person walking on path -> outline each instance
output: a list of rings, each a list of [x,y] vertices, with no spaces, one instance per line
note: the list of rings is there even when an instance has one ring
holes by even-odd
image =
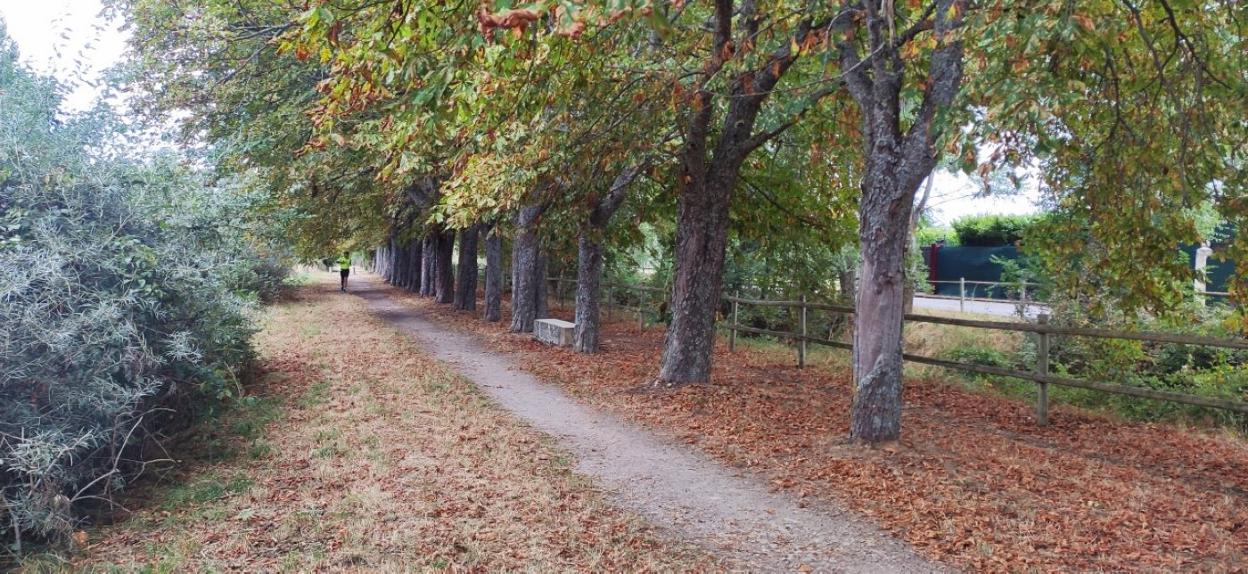
[[[340,270],[341,283],[340,290],[345,293],[347,289],[347,283],[351,268],[351,260],[349,252],[344,252],[342,256],[338,258],[337,262]]]

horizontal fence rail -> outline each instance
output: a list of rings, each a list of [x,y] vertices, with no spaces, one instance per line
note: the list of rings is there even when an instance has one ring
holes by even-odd
[[[1089,381],[1051,375],[1048,371],[1049,338],[1054,335],[1131,340],[1158,343],[1193,345],[1241,350],[1248,350],[1248,340],[1228,339],[1167,333],[1122,331],[1047,325],[1047,315],[1040,315],[1038,323],[1027,323],[963,319],[910,313],[904,316],[906,321],[1029,333],[1040,337],[1036,370],[1032,372],[952,361],[903,352],[903,360],[939,367],[975,373],[1010,377],[1029,381],[1038,384],[1037,419],[1041,424],[1047,424],[1048,414],[1047,385],[1051,384],[1137,397],[1219,409],[1248,414],[1248,403],[1133,386]],[[739,325],[739,304],[768,307],[801,308],[804,317],[806,309],[822,310],[852,316],[856,310],[851,306],[797,301],[770,301],[729,296],[725,299],[733,304],[733,323],[723,327],[733,332],[730,348],[735,349],[735,332],[772,336],[842,349],[852,350],[853,344],[809,336],[805,334],[761,329]],[[799,363],[805,362],[804,351],[799,351]]]
[[[967,319],[910,313],[903,316],[906,321],[1003,331],[1028,333],[1038,338],[1036,366],[1034,372],[946,360],[904,352],[902,358],[907,361],[954,370],[1026,380],[1037,385],[1037,422],[1043,425],[1048,423],[1048,384],[1224,410],[1248,414],[1248,403],[1238,401],[1118,384],[1089,381],[1049,374],[1049,350],[1052,336],[1066,336],[1128,340],[1165,344],[1192,345],[1248,351],[1248,340],[1165,333],[1070,327],[1048,324],[1048,315],[1039,315],[1036,323]],[[731,322],[719,326],[729,332],[729,351],[736,351],[738,333],[776,337],[792,341],[797,348],[798,367],[805,367],[807,343],[851,351],[853,344],[810,335],[807,331],[807,312],[813,310],[849,316],[856,312],[852,306],[808,301],[805,296],[798,300],[769,300],[745,298],[738,296],[723,296],[724,300],[732,305]],[[799,332],[781,331],[747,326],[740,323],[740,305],[777,308],[794,308],[799,310]],[[667,289],[605,282],[601,286],[610,293],[616,290],[641,292],[638,308],[617,304],[609,294],[606,308],[618,307],[638,313],[640,326],[644,329],[647,300],[644,294],[657,294],[653,302],[666,301]],[[565,283],[577,284],[575,279],[549,278],[558,285]]]

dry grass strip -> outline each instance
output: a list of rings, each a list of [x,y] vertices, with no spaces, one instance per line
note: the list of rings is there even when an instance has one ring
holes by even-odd
[[[226,440],[237,455],[223,462],[191,461],[143,502],[128,521],[92,532],[90,544],[69,567],[74,570],[182,572],[191,571],[680,571],[718,569],[708,556],[660,537],[638,520],[608,505],[585,478],[571,471],[572,461],[548,439],[490,404],[475,388],[423,354],[411,341],[369,315],[362,300],[340,294],[328,283],[301,288],[295,300],[269,310],[258,342],[264,374],[256,390],[269,404],[266,429],[253,435],[214,431],[204,440]],[[256,409],[242,408],[214,424],[224,429],[253,425]]]

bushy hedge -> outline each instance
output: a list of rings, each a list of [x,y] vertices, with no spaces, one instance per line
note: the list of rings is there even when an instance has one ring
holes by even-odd
[[[963,246],[995,246],[1012,245],[1023,239],[1024,234],[1028,227],[1036,222],[1038,216],[1032,215],[1004,215],[995,214],[987,215],[966,216],[956,220],[951,224],[958,239],[958,243]]]
[[[921,247],[925,247],[935,243],[943,242],[947,246],[956,246],[960,245],[960,239],[957,233],[951,228],[937,227],[919,227],[915,232],[915,243]]]
[[[175,159],[127,159],[111,148],[117,125],[104,110],[73,118],[60,114],[56,85],[21,68],[0,27],[0,553],[0,555],[36,545],[63,540],[74,531],[86,502],[105,502],[142,472],[157,455],[156,438],[193,417],[196,410],[236,393],[241,372],[251,358],[252,314],[260,297],[274,295],[286,272],[280,257],[260,255],[249,235],[244,214],[247,198],[231,187],[212,185]]]
[[[148,436],[176,419],[161,409],[173,406],[185,416],[195,405],[233,394],[239,383],[239,374],[251,357],[252,311],[259,292],[270,291],[281,281],[282,268],[258,256],[224,250],[201,251],[203,236],[161,224],[132,204],[124,190],[94,187],[24,188],[6,199],[1,220],[8,236],[0,255],[0,367],[0,462],[3,496],[0,518],[10,536],[18,531],[41,541],[59,539],[73,530],[75,503],[109,496],[142,470]]]

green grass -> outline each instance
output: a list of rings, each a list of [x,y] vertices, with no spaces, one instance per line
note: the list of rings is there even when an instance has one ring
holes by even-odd
[[[311,284],[314,280],[311,274],[306,272],[296,272],[290,274],[283,280],[283,284],[290,287],[298,287]]]
[[[251,487],[253,483],[251,479],[245,476],[222,477],[215,474],[211,474],[171,487],[165,494],[162,507],[168,510],[172,510],[216,501],[231,495],[244,492]]]
[[[299,405],[305,408],[319,405],[325,403],[328,399],[331,388],[331,384],[327,381],[322,380],[315,383],[306,390],[299,399]]]

